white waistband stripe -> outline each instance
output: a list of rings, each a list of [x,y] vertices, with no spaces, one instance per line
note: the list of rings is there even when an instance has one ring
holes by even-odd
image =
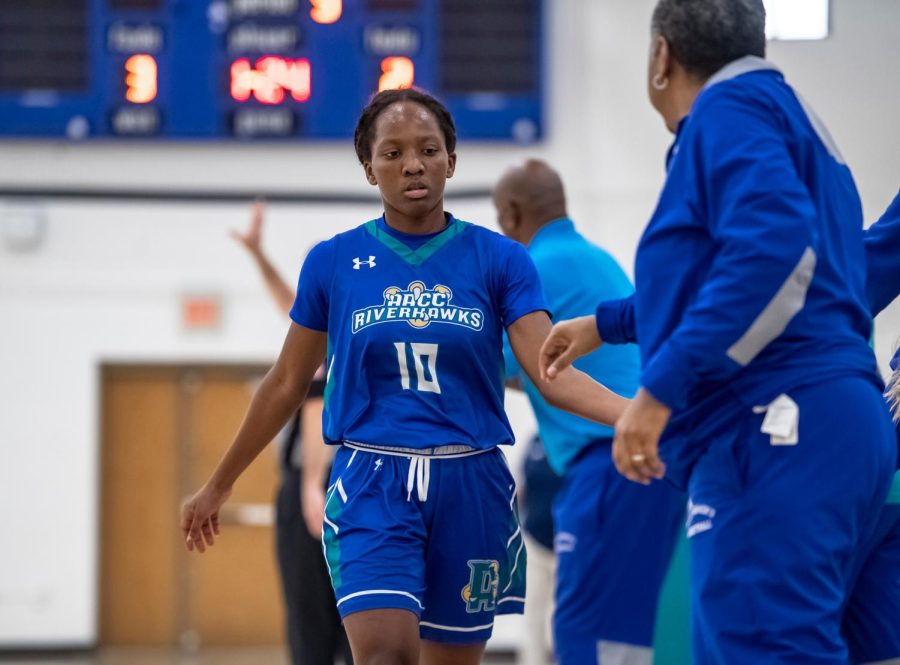
[[[482,454],[490,451],[495,448],[478,449],[465,445],[449,445],[420,449],[391,446],[385,446],[349,441],[344,441],[343,445],[356,451],[370,452],[389,455],[408,457],[456,458],[472,456]]]

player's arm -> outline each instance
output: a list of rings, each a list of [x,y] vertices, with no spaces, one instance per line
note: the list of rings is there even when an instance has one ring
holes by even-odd
[[[550,405],[607,425],[613,425],[628,404],[629,400],[609,390],[586,374],[572,367],[568,367],[560,372],[552,382],[541,381],[539,366],[539,351],[552,326],[548,314],[544,311],[535,311],[521,317],[511,324],[507,330],[511,346],[520,365],[525,373],[538,388],[544,398]]]
[[[505,388],[518,391],[524,391],[524,386],[521,377],[521,370],[511,346],[507,335],[504,335],[503,344],[504,377]]]
[[[256,392],[235,438],[204,486],[183,505],[181,526],[188,550],[205,551],[205,546],[214,544],[214,535],[218,533],[218,512],[230,494],[233,484],[262,450],[276,435],[288,419],[302,404],[317,368],[323,363],[326,350],[326,333],[314,330],[292,323],[277,361],[266,375]]]
[[[323,521],[325,500],[325,487],[330,466],[334,456],[335,446],[328,445],[324,442],[322,432],[322,415],[325,401],[320,395],[306,400],[301,415],[301,449],[302,467],[301,486],[303,515],[308,531],[316,538],[320,538]]]
[[[254,260],[259,270],[268,291],[279,310],[286,314],[289,313],[294,302],[295,293],[273,265],[262,248],[262,232],[264,223],[266,206],[264,202],[258,200],[253,203],[251,210],[251,216],[250,225],[245,232],[231,231],[231,236],[245,248]]]

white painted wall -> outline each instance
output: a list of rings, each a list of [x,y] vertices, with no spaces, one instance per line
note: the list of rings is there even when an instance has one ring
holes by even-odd
[[[98,365],[105,361],[269,361],[277,351],[286,326],[267,300],[249,261],[225,232],[245,223],[246,209],[239,205],[84,204],[71,202],[47,204],[48,226],[44,243],[34,252],[14,252],[0,242],[0,609],[0,647],[21,644],[90,644],[96,639],[98,424]],[[543,156],[559,167],[569,188],[571,212],[588,235],[610,248],[630,271],[637,238],[654,205],[663,176],[663,155],[670,139],[645,99],[644,76],[652,0],[551,0],[550,27],[549,139],[538,149],[462,144],[455,186],[489,186],[506,165],[527,155]],[[0,145],[0,184],[121,186],[368,191],[349,144],[304,146],[173,144],[74,145],[24,142]],[[773,43],[769,54],[824,118],[856,174],[870,222],[888,204],[900,184],[900,131],[896,124],[900,90],[892,71],[900,52],[891,27],[900,24],[900,4],[894,0],[834,0],[831,38],[825,42]],[[354,225],[378,212],[370,206],[273,206],[267,243],[277,264],[293,279],[305,250],[316,239]],[[179,296],[192,291],[220,293],[225,304],[223,327],[215,333],[193,334],[181,330]],[[900,307],[896,306],[879,320],[878,354],[884,362],[900,329]],[[489,201],[454,205],[458,216],[491,225],[494,215]],[[529,417],[520,400],[514,410],[518,429],[527,434]],[[0,214],[22,204],[0,201]]]

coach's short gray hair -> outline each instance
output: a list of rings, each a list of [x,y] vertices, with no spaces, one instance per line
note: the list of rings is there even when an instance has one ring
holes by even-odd
[[[706,79],[730,62],[747,55],[765,57],[766,44],[765,29],[765,9],[762,0],[659,0],[652,17],[652,30],[654,35],[661,35],[667,40],[672,53],[681,65],[691,73]]]

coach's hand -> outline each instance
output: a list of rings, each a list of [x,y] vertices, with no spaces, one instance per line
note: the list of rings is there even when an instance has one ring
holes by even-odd
[[[541,347],[539,367],[542,380],[551,380],[578,358],[583,356],[595,350],[601,346],[602,342],[597,329],[594,316],[588,315],[555,324]]]
[[[216,489],[210,485],[206,485],[192,497],[183,503],[182,512],[181,527],[188,551],[196,550],[201,553],[205,552],[206,547],[214,544],[215,536],[219,535],[219,510],[231,493],[230,488],[226,490]]]
[[[662,479],[665,474],[665,466],[658,456],[658,444],[660,437],[670,418],[671,410],[641,387],[616,423],[612,454],[618,472],[632,481],[647,485],[654,479]]]

